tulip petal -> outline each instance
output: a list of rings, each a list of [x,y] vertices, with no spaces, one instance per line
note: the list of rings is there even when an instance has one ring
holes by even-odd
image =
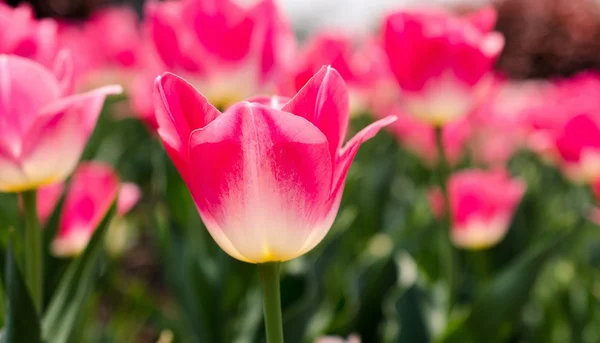
[[[156,118],[158,125],[158,133],[164,143],[180,155],[180,158],[187,159],[187,147],[190,134],[193,130],[205,127],[221,114],[210,102],[190,84],[181,78],[171,73],[166,73],[156,79],[155,83],[154,98],[154,103],[156,114]]]
[[[322,225],[324,203],[328,200],[332,171],[332,164],[327,139],[317,128],[303,118],[257,104],[245,102],[234,106],[206,127],[193,132],[190,139],[190,168],[196,181],[191,190],[201,215],[212,236],[223,249],[237,259],[255,263],[287,260],[298,256],[312,230]]]
[[[31,184],[41,186],[65,179],[75,167],[100,114],[106,96],[110,94],[116,94],[122,91],[121,86],[107,86],[89,92],[64,98],[48,106],[42,110],[42,114],[26,135],[22,154],[20,158],[22,169]]]
[[[309,80],[282,110],[303,117],[315,125],[327,137],[329,144],[332,158],[336,156],[336,153],[342,145],[346,135],[349,119],[349,95],[344,81],[337,71],[330,67],[324,67]]]
[[[16,156],[20,154],[22,137],[36,120],[38,113],[46,104],[56,100],[61,96],[58,82],[52,73],[41,65],[27,59],[10,55],[0,55],[0,147]]]

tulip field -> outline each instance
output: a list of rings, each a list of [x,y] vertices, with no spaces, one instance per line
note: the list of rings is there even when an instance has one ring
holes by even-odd
[[[51,7],[0,0],[0,343],[342,343],[600,343],[600,70],[587,62],[569,72],[517,78],[507,59],[519,38],[498,24],[504,18],[500,1],[484,7],[397,6],[385,12],[362,35],[342,28],[300,31],[278,0],[151,0],[138,7],[106,4],[75,16],[43,11]],[[584,29],[559,36],[525,36],[541,42],[584,40]],[[576,0],[597,12],[594,20],[600,23],[600,3]],[[553,63],[542,56],[531,59],[541,66]],[[552,0],[552,11],[567,1]],[[584,57],[572,53],[571,60],[584,61]]]

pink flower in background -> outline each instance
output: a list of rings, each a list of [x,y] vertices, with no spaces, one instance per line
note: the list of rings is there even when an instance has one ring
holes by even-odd
[[[464,18],[454,16],[441,10],[403,11],[390,14],[384,21],[383,29],[384,45],[391,69],[402,91],[403,105],[409,113],[424,121],[436,125],[443,125],[460,117],[469,114],[487,93],[490,81],[489,74],[504,45],[504,40],[501,34],[489,31],[494,25],[496,17],[492,9],[487,8],[480,13]]]
[[[338,210],[348,169],[360,145],[395,119],[389,117],[372,124],[360,132],[342,147],[346,135],[349,118],[347,89],[339,73],[330,67],[324,67],[291,99],[277,97],[237,103],[222,114],[189,84],[175,75],[167,73],[156,80],[155,99],[159,135],[168,153],[191,192],[201,216],[211,235],[223,250],[235,258],[252,263],[289,260],[305,253],[318,244],[330,229]]]
[[[581,114],[570,119],[564,126],[556,141],[556,146],[561,158],[561,166],[567,176],[571,179],[577,182],[588,183],[592,183],[600,178],[600,127],[598,119],[586,114]]]
[[[232,0],[218,0],[199,1],[185,0],[176,2],[150,2],[146,8],[146,16],[151,38],[156,50],[167,70],[186,76],[209,100],[219,108],[223,108],[261,92],[268,92],[274,90],[275,78],[285,64],[292,62],[294,39],[288,25],[277,11],[273,0],[262,0],[250,6],[244,6]]]
[[[528,105],[524,125],[527,135],[527,142],[529,147],[547,162],[554,164],[560,164],[563,159],[557,148],[556,141],[563,133],[566,124],[575,116],[586,114],[598,120],[600,119],[600,99],[597,95],[600,91],[600,74],[590,71],[586,71],[569,78],[554,80],[550,82],[538,82],[536,86],[532,87],[530,94],[525,95]]]
[[[75,172],[69,186],[62,212],[57,234],[52,243],[52,253],[57,256],[74,256],[80,254],[84,249],[109,209],[114,200],[118,195],[117,210],[117,215],[122,216],[132,209],[140,197],[140,190],[135,184],[126,183],[121,185],[117,175],[110,165],[97,162],[87,162],[80,165]],[[40,201],[51,201],[43,197],[49,194],[42,191],[40,195]]]
[[[86,22],[62,22],[59,28],[59,39],[61,47],[68,49],[76,56],[74,67],[74,72],[77,78],[76,84],[79,89],[87,89],[108,84],[120,84],[129,89],[136,72],[144,63],[148,55],[144,49],[144,42],[140,22],[135,12],[128,6],[114,6],[95,11]]]
[[[522,181],[510,178],[507,172],[501,170],[493,171],[487,171],[472,169],[456,173],[451,176],[448,187],[452,223],[451,232],[451,238],[456,246],[466,249],[485,249],[498,243],[506,234],[515,211],[525,191],[526,186]],[[443,212],[443,203],[440,190],[436,190],[430,196],[434,214],[439,215]]]
[[[435,138],[435,130],[433,126],[423,122],[406,113],[402,108],[397,107],[393,110],[382,112],[396,115],[398,119],[395,123],[390,126],[390,130],[394,133],[401,144],[406,148],[422,158],[425,163],[429,165],[434,165],[437,160],[437,148]],[[462,118],[445,126],[442,134],[443,138],[445,153],[449,162],[454,165],[460,162],[465,153],[465,146],[470,136],[472,129],[469,122],[466,118]]]
[[[50,68],[55,60],[55,56],[57,52],[57,26],[56,22],[50,19],[37,20],[32,8],[26,4],[22,4],[15,8],[0,2],[0,54],[13,54],[34,60]]]
[[[333,336],[327,336],[319,338],[314,342],[317,343],[360,343],[361,341],[359,336],[355,335],[350,335],[347,340],[341,337]]]
[[[373,103],[379,100],[383,100],[384,95],[392,93],[390,98],[399,96],[393,77],[387,68],[380,62],[386,58],[380,46],[374,42],[367,41],[363,42],[353,41],[351,37],[342,33],[324,32],[312,37],[304,46],[296,63],[292,67],[288,75],[284,76],[288,84],[284,93],[294,94],[317,72],[325,65],[330,65],[339,72],[348,86],[350,94],[350,106],[351,114],[363,112],[369,109]]]
[[[121,91],[120,86],[109,86],[81,94],[66,96],[63,85],[71,82],[59,79],[43,66],[31,60],[11,55],[0,55],[0,131],[0,192],[19,192],[36,188],[61,181],[68,177],[75,167],[99,116],[105,97],[109,94],[115,94]],[[65,59],[62,63],[70,63]]]

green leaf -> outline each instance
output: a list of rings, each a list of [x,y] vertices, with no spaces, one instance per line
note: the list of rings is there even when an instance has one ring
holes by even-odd
[[[7,310],[6,325],[4,335],[2,335],[3,343],[39,343],[41,339],[40,321],[29,293],[18,267],[13,253],[11,241],[9,243],[6,255],[6,280]]]
[[[101,255],[105,233],[116,210],[116,206],[114,202],[110,209],[105,216],[102,222],[95,232],[82,255],[70,264],[61,281],[47,309],[42,322],[42,326],[44,337],[49,343],[63,343],[67,342],[75,324],[88,296],[91,292],[96,281],[99,276],[97,265]]]

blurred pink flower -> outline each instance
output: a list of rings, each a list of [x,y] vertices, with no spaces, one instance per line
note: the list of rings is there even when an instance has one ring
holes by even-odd
[[[144,42],[140,22],[135,12],[128,6],[116,6],[104,8],[93,13],[86,22],[62,22],[59,28],[59,40],[61,47],[68,49],[76,56],[74,68],[74,73],[77,77],[76,86],[80,89],[87,89],[108,84],[120,84],[129,90],[137,69],[143,65],[147,56],[143,46]]]
[[[108,86],[81,94],[66,96],[63,85],[69,81],[59,80],[47,69],[34,61],[12,55],[0,55],[0,131],[0,192],[19,192],[58,182],[68,177],[75,167],[100,114],[105,98],[108,94],[115,94],[121,91],[120,86]],[[69,63],[67,58],[62,63]]]
[[[556,145],[556,141],[561,134],[567,122],[575,116],[582,114],[589,114],[596,118],[600,117],[600,99],[597,95],[600,91],[600,74],[590,71],[586,71],[569,78],[554,80],[550,82],[539,82],[533,83],[525,95],[528,105],[524,115],[524,121],[523,126],[526,130],[528,147],[539,155],[547,162],[558,165],[562,159]]]
[[[472,169],[456,173],[451,176],[448,187],[452,223],[451,232],[451,237],[455,245],[461,248],[475,250],[488,248],[498,243],[507,233],[514,213],[525,191],[526,185],[518,179],[511,179],[506,171],[501,170],[489,171]],[[430,193],[430,200],[434,214],[439,217],[443,211],[443,201],[441,193],[438,188]]]
[[[333,336],[327,336],[319,338],[314,342],[317,343],[361,343],[360,337],[357,335],[350,335],[347,339],[341,338],[343,337]]]
[[[436,125],[443,125],[469,113],[485,96],[490,82],[489,74],[504,45],[504,37],[496,32],[490,32],[495,22],[496,16],[493,9],[487,8],[466,18],[461,18],[439,10],[405,11],[393,13],[386,18],[382,29],[385,49],[387,53],[391,69],[402,91],[403,104],[409,113],[426,122]]]
[[[567,176],[574,181],[584,183],[592,183],[600,178],[600,127],[598,119],[586,114],[580,114],[567,121],[564,126],[556,141],[556,146],[561,158],[561,167]]]
[[[215,105],[223,109],[236,102],[262,92],[272,92],[275,87],[275,78],[285,64],[290,63],[295,42],[289,26],[278,11],[273,0],[262,0],[250,6],[244,6],[232,0],[216,0],[200,1],[184,0],[169,2],[149,2],[146,8],[146,18],[151,38],[156,50],[167,70],[183,75]]]
[[[332,67],[323,67],[291,100],[275,96],[268,101],[264,98],[254,102],[241,102],[221,113],[188,83],[173,74],[165,74],[156,80],[155,99],[159,135],[168,153],[191,192],[201,216],[211,235],[223,250],[235,258],[252,263],[289,260],[306,253],[319,243],[330,229],[338,210],[348,169],[360,145],[394,120],[391,116],[372,124],[360,132],[343,147],[349,120],[348,93],[342,77]]]
[[[61,216],[57,234],[52,243],[52,253],[57,256],[74,256],[80,254],[85,248],[88,242],[118,195],[117,206],[117,214],[122,217],[139,201],[140,191],[138,187],[131,183],[120,184],[119,178],[111,166],[100,162],[87,162],[80,165],[75,172],[69,186]],[[39,195],[39,202],[50,203],[55,199],[46,198],[49,194],[46,189],[42,189]],[[55,201],[52,207],[57,206]]]
[[[32,8],[27,4],[22,4],[15,8],[0,2],[0,54],[13,54],[34,60],[50,68],[55,60],[55,56],[57,52],[57,26],[56,22],[50,19],[37,20]]]

